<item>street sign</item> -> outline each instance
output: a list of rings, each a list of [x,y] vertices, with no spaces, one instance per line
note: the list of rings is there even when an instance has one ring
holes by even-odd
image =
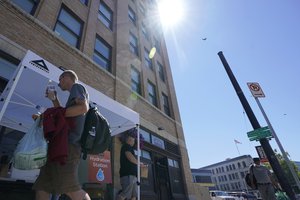
[[[267,156],[266,155],[262,147],[263,146],[255,146],[257,152],[259,156],[261,162],[268,162]]]
[[[265,138],[269,139],[273,137],[271,132],[268,126],[260,128],[259,128],[249,132],[247,132],[247,135],[250,141],[259,141],[261,139]]]
[[[260,83],[254,82],[251,82],[247,83],[247,84],[251,92],[254,97],[265,97],[264,93],[261,88],[259,84]]]

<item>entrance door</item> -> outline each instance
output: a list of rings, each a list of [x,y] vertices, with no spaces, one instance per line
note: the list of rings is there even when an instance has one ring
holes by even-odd
[[[159,200],[170,200],[172,196],[171,194],[169,178],[168,166],[167,157],[156,157],[155,160],[155,167],[157,183],[157,188]]]

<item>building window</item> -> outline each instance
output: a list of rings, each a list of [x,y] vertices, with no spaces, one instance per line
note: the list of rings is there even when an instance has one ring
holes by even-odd
[[[158,61],[157,63],[158,67],[158,71],[160,79],[164,82],[165,82],[165,77],[164,68]]]
[[[149,53],[150,53],[145,47],[144,51],[144,55],[145,63],[146,67],[147,67],[152,70],[153,70],[152,60],[149,58]]]
[[[86,5],[88,5],[88,0],[80,0],[80,2]]]
[[[155,106],[157,106],[157,98],[155,85],[153,84],[149,81],[148,84],[148,99],[151,104]]]
[[[40,0],[13,0],[11,1],[23,10],[32,15],[34,15],[34,13],[38,5],[39,1]]]
[[[149,151],[141,150],[141,155],[142,157],[147,159],[150,160],[151,160],[151,155]]]
[[[100,3],[98,17],[103,24],[108,28],[111,30],[112,30],[113,17],[113,13],[111,9],[103,2],[101,1]]]
[[[54,31],[67,42],[71,45],[77,48],[79,48],[82,31],[83,23],[70,11],[64,8],[61,9],[61,10],[55,26]]]
[[[169,103],[168,96],[163,93],[162,92],[163,102],[163,106],[165,114],[168,114],[166,115],[170,116],[170,108]]]
[[[129,37],[130,51],[137,56],[139,55],[138,50],[138,42],[136,37],[131,33],[130,33]]]
[[[155,38],[154,39],[154,45],[158,54],[161,54],[161,48],[160,41]]]
[[[244,168],[246,168],[247,167],[245,161],[242,162]]]
[[[0,50],[0,87],[0,94],[3,92],[8,82],[11,78],[13,74],[17,68],[19,61],[13,57]]]
[[[240,172],[241,178],[244,178],[245,177],[245,173],[244,172]]]
[[[179,168],[179,164],[177,160],[175,160],[168,158],[168,164],[170,167]]]
[[[136,15],[134,11],[133,11],[131,7],[128,7],[128,14],[129,18],[132,22],[135,26],[136,24]]]
[[[162,149],[165,149],[165,145],[164,140],[160,138],[153,135],[150,137],[152,137],[152,141],[151,141],[153,145],[154,145]]]
[[[239,177],[238,173],[235,173],[236,180],[237,179],[239,179]]]
[[[93,60],[102,67],[108,71],[111,72],[111,58],[112,50],[111,46],[100,37],[97,37],[96,39],[94,52],[93,56]]]
[[[136,93],[141,94],[141,87],[140,72],[136,69],[133,67],[131,67],[131,89],[136,92]]]
[[[147,143],[151,143],[151,134],[147,131],[142,128],[140,130],[140,134],[142,134],[144,139],[144,141],[149,142]]]
[[[145,23],[142,23],[141,28],[143,34],[145,38],[145,39],[149,41],[149,34],[147,29],[145,25],[143,24]]]
[[[140,4],[139,7],[140,12],[144,15],[145,15],[145,8],[143,7],[144,6]]]

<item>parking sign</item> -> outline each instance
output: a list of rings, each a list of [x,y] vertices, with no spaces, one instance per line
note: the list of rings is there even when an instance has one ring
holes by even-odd
[[[254,82],[251,82],[247,83],[247,84],[253,96],[257,98],[258,97],[265,97],[264,93],[261,88],[259,84],[260,83]]]

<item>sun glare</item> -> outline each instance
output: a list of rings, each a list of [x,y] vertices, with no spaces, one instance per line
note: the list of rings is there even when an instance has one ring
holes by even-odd
[[[158,4],[159,12],[161,21],[164,27],[165,26],[173,26],[179,23],[183,16],[183,9],[182,0],[160,0]]]

